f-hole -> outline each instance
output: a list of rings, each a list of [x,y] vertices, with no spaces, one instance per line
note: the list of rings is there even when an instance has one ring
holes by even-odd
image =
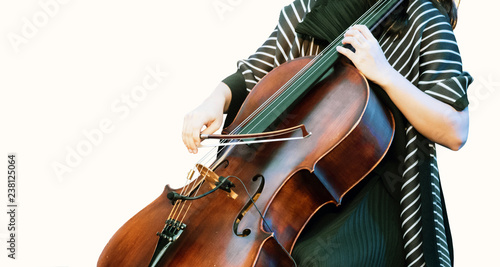
[[[218,168],[224,168],[224,169],[228,167],[229,163],[229,161],[227,160],[223,160],[223,161],[218,163],[215,168],[213,168],[214,173]]]
[[[233,230],[236,235],[242,237],[248,236],[251,232],[251,230],[249,229],[245,229],[240,233],[238,233],[238,228],[239,224],[245,215],[250,209],[253,205],[254,202],[256,202],[260,195],[264,187],[264,185],[265,181],[263,176],[261,175],[257,175],[252,178],[252,182],[259,182],[260,179],[260,184],[258,188],[254,194],[251,198],[242,209],[235,220],[233,224]]]

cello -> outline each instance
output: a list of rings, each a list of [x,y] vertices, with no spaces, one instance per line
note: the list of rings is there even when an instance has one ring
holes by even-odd
[[[210,135],[202,138],[224,138],[223,149],[215,149],[190,170],[184,188],[174,189],[167,185],[160,196],[125,223],[112,237],[102,252],[97,263],[97,267],[114,266],[296,266],[291,254],[295,243],[308,222],[320,208],[330,203],[340,205],[344,195],[364,178],[383,158],[391,144],[394,133],[394,119],[374,93],[365,77],[352,65],[340,59],[335,47],[341,44],[340,36],[315,57],[303,57],[284,63],[269,73],[253,88],[233,121],[220,136]],[[372,29],[402,1],[395,0],[379,0],[365,16],[361,16],[354,24],[365,24]],[[276,136],[280,136],[279,142],[263,142],[258,140]],[[240,140],[246,140],[247,145],[241,145]],[[265,134],[255,134],[271,130]]]

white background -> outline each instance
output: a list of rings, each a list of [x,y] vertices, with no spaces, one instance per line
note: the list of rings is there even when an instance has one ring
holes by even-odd
[[[106,242],[123,223],[157,197],[167,183],[180,184],[190,166],[200,157],[191,155],[184,149],[180,138],[183,116],[201,102],[221,79],[235,70],[236,60],[247,57],[261,44],[274,27],[280,10],[289,0],[265,0],[123,1],[69,0],[52,7],[50,15],[37,0],[11,1],[1,0],[0,5],[0,153],[1,162],[0,202],[6,204],[6,178],[7,153],[16,152],[18,159],[18,260],[7,259],[7,222],[6,205],[0,214],[0,266],[80,267],[94,266]],[[500,237],[498,213],[499,158],[496,152],[500,147],[497,141],[499,112],[495,104],[500,102],[499,56],[497,52],[499,4],[495,1],[468,0],[461,4],[456,32],[465,68],[477,79],[469,91],[471,102],[471,117],[469,141],[461,151],[455,153],[441,147],[438,152],[443,185],[454,238],[456,266],[490,266],[497,261]],[[126,95],[130,95],[148,74],[147,66],[168,73],[153,91],[149,91],[127,114],[111,109]],[[89,143],[84,133],[96,130],[104,119],[111,123],[112,131],[103,134],[102,140],[87,148],[86,153],[67,173],[58,178],[53,168],[54,164],[65,164],[70,151]],[[29,23],[34,23],[35,31],[22,33]],[[16,35],[18,43],[11,42]],[[215,9],[217,5],[228,9]]]

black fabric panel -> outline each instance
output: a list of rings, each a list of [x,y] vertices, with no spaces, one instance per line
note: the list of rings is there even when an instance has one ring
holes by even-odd
[[[434,214],[432,192],[430,156],[426,154],[424,159],[420,159],[419,164],[420,180],[421,200],[421,213],[422,223],[423,245],[425,261],[427,266],[440,266],[437,244],[437,239],[434,224]],[[416,141],[424,139],[419,134]]]
[[[455,102],[452,106],[459,111],[461,111],[465,109],[469,104],[469,103],[468,99],[467,94],[465,94]]]
[[[449,225],[448,215],[446,207],[445,200],[441,185],[440,184],[441,194],[441,199],[443,214],[443,218],[445,226],[445,232],[447,240],[448,247],[450,259],[453,267],[454,263],[454,253],[453,244],[450,226]]]
[[[245,80],[242,74],[238,70],[236,72],[229,76],[225,78],[222,82],[229,86],[232,96],[230,105],[226,113],[227,115],[224,125],[224,129],[233,121],[241,106],[248,94],[246,89]]]

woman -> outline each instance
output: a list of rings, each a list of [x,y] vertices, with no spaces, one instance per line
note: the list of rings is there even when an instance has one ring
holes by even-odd
[[[295,245],[292,254],[299,266],[434,266],[451,266],[453,262],[453,249],[439,177],[435,153],[435,142],[456,151],[466,143],[468,132],[468,103],[466,91],[473,78],[467,73],[462,71],[461,59],[452,29],[456,22],[456,9],[453,0],[405,0],[389,19],[383,23],[384,29],[375,37],[364,25],[355,25],[344,34],[343,44],[353,45],[354,51],[341,47],[337,47],[338,52],[350,59],[357,68],[372,82],[380,87],[387,96],[386,103],[396,116],[396,135],[388,154],[375,170],[359,185],[348,194],[340,207],[326,206],[311,220]],[[325,11],[338,12],[335,1],[297,0],[282,10],[278,25],[262,46],[249,59],[238,61],[238,72],[226,78],[200,106],[185,116],[183,130],[183,141],[190,152],[197,153],[197,147],[200,143],[200,132],[207,134],[213,133],[222,125],[223,113],[227,112],[226,124],[232,120],[248,93],[260,79],[275,67],[289,60],[302,56],[316,55],[323,47],[329,37],[308,28],[309,16],[325,17]],[[368,6],[377,1],[364,1]]]

